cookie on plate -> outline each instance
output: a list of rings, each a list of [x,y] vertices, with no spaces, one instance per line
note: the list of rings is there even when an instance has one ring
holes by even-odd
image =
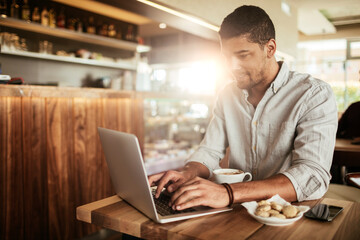
[[[282,212],[285,216],[287,218],[291,218],[296,217],[297,213],[298,215],[298,210],[295,206],[289,205],[284,207],[283,206]]]

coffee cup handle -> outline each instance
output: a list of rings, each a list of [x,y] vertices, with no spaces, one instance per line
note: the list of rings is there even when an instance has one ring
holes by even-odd
[[[245,181],[247,182],[252,180],[252,174],[248,172],[246,172],[244,178],[245,179],[247,175],[249,176],[247,180]]]

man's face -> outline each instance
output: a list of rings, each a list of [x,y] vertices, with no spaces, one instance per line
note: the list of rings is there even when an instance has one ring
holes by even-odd
[[[248,90],[257,85],[265,80],[266,64],[268,60],[266,52],[266,46],[262,47],[260,44],[249,42],[246,37],[242,36],[232,38],[228,39],[222,39],[221,44],[222,52],[225,57],[227,65],[231,73],[239,88]]]

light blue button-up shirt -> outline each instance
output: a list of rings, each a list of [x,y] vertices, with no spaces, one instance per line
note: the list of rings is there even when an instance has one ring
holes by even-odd
[[[328,84],[309,75],[290,71],[285,63],[282,63],[279,73],[266,92],[255,109],[247,100],[248,95],[246,90],[239,89],[235,82],[228,84],[219,94],[214,110],[213,116],[203,140],[198,149],[188,160],[199,162],[208,167],[210,173],[215,169],[219,168],[219,161],[224,157],[226,148],[230,146],[229,167],[240,169],[247,172],[251,172],[254,180],[265,179],[279,173],[283,174],[289,178],[296,191],[298,201],[321,198],[327,190],[331,178],[330,171],[335,143],[337,126],[337,109],[334,95],[332,89]]]

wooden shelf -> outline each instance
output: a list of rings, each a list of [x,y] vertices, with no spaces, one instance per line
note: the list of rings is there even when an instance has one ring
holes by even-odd
[[[54,28],[43,26],[39,24],[11,18],[7,17],[0,16],[0,26],[4,26],[19,29],[51,36],[67,39],[98,45],[103,46],[121,49],[139,52],[147,52],[151,49],[149,46],[141,45],[127,41],[119,40],[101,36],[86,33],[82,33],[69,30],[65,29]]]
[[[137,71],[137,64],[129,61],[129,62],[124,61],[122,62],[110,62],[98,60],[90,59],[85,59],[65,56],[61,56],[46,54],[42,54],[33,52],[17,51],[11,51],[1,50],[0,53],[9,55],[34,58],[48,60],[65,62],[95,66],[105,67],[109,68],[124,69]]]

